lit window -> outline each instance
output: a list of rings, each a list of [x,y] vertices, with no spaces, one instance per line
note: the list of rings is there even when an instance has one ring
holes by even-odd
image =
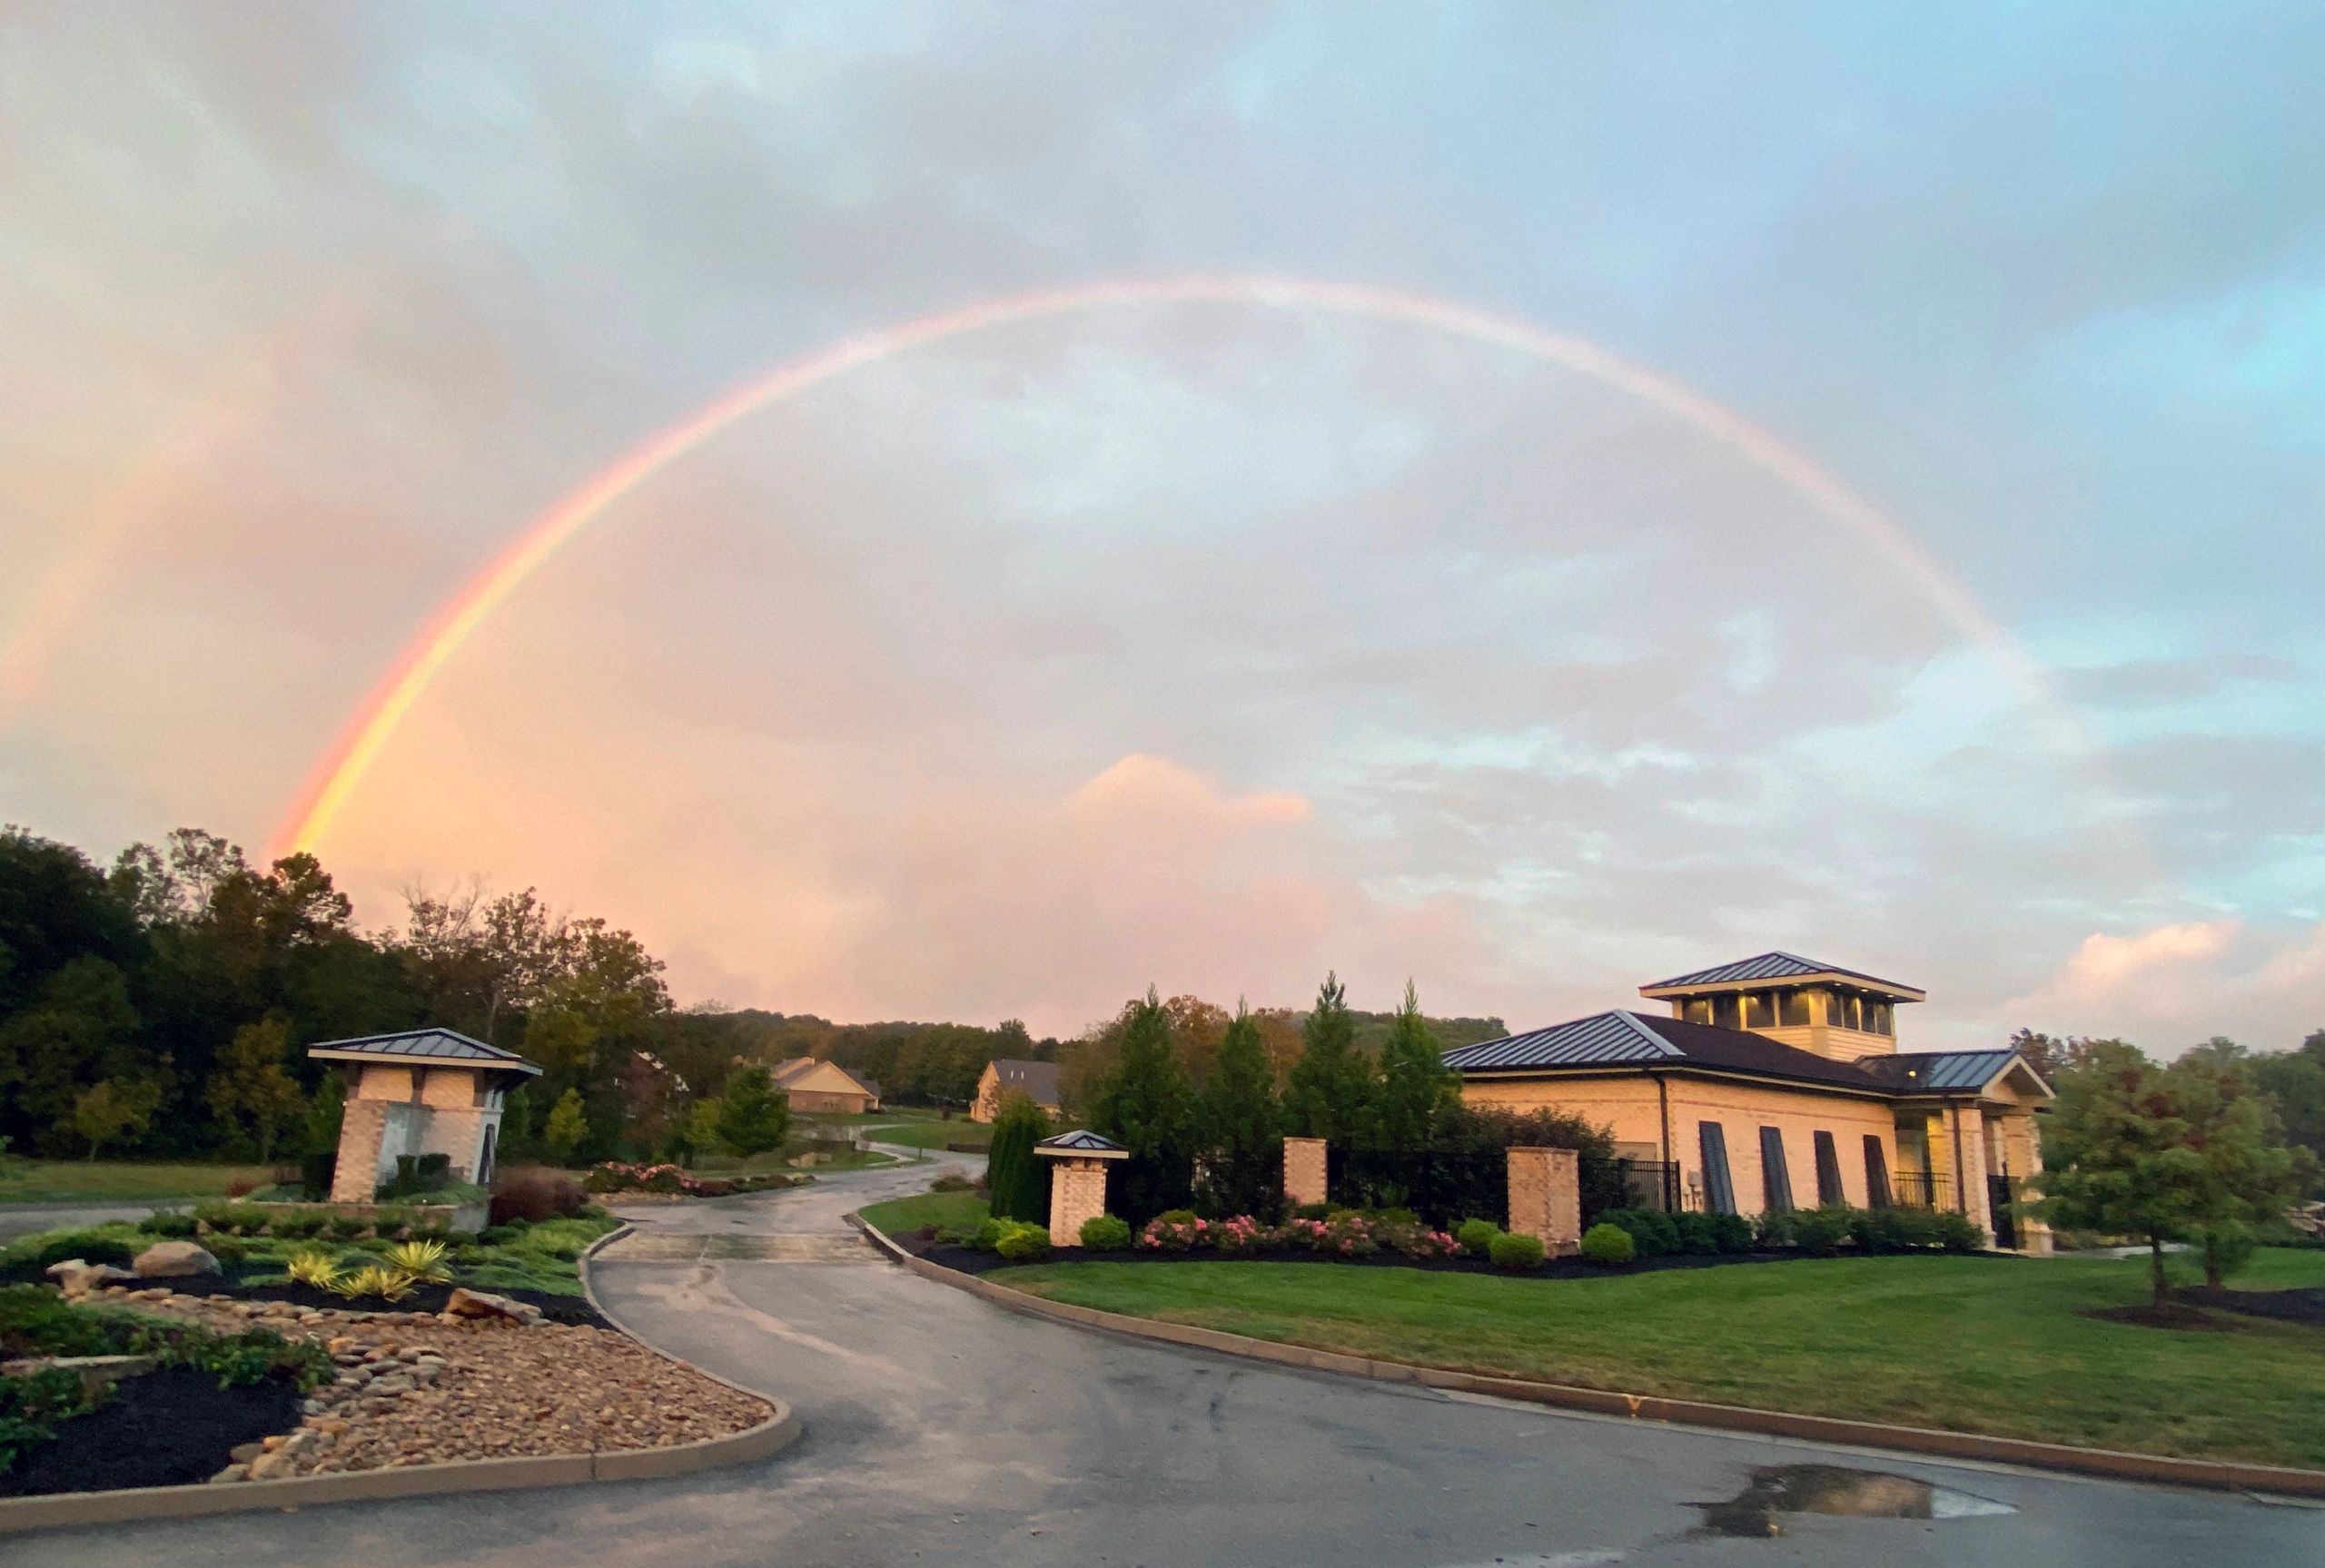
[[[1749,1029],[1771,1027],[1775,1021],[1773,1000],[1771,993],[1748,993],[1742,997],[1743,1015],[1743,1027]]]
[[[1724,993],[1714,998],[1714,1022],[1723,1026],[1732,1028],[1739,1027],[1739,999],[1736,993]]]
[[[1687,999],[1684,1003],[1683,1020],[1692,1022],[1708,1024],[1713,1021],[1712,1003],[1708,998]]]
[[[1798,990],[1789,990],[1779,994],[1779,1021],[1782,1025],[1789,1027],[1807,1026],[1811,1021],[1808,997],[1806,991]]]

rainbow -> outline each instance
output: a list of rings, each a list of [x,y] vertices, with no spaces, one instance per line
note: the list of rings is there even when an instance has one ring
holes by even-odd
[[[1527,321],[1420,293],[1350,283],[1255,276],[1187,276],[1101,281],[1004,296],[840,340],[783,363],[647,438],[554,503],[440,606],[384,673],[317,763],[272,837],[271,853],[318,847],[395,731],[463,645],[535,572],[623,497],[746,417],[866,365],[946,340],[1024,323],[1104,310],[1206,302],[1339,314],[1414,325],[1516,351],[1584,375],[1697,429],[1800,493],[1827,519],[1881,550],[1944,619],[1990,659],[2021,696],[2053,714],[2063,735],[2077,732],[2051,698],[2038,666],[1984,610],[1968,590],[1889,518],[1840,479],[1766,430],[1692,390],[1578,338],[1547,331]]]

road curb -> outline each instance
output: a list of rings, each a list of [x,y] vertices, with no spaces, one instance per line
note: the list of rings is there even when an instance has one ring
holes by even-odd
[[[787,1402],[734,1383],[650,1345],[608,1315],[589,1287],[586,1265],[590,1255],[633,1228],[626,1225],[592,1243],[579,1261],[584,1293],[593,1308],[630,1339],[663,1357],[772,1406],[770,1418],[743,1432],[668,1447],[548,1455],[527,1455],[213,1485],[202,1484],[0,1499],[0,1536],[45,1529],[96,1526],[265,1510],[292,1511],[310,1505],[485,1491],[662,1478],[774,1457],[792,1445],[800,1435],[800,1422]]]
[[[1024,1315],[1146,1340],[1221,1353],[1300,1369],[1505,1398],[1600,1415],[1894,1451],[1901,1455],[2000,1464],[2118,1480],[2325,1499],[2325,1471],[2184,1459],[1617,1392],[1370,1359],[1054,1301],[917,1258],[856,1213],[844,1217],[895,1260],[916,1274]]]

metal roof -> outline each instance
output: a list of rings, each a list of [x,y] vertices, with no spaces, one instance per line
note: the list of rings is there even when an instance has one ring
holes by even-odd
[[[1102,1155],[1108,1154],[1128,1155],[1125,1147],[1109,1139],[1085,1129],[1074,1129],[1043,1139],[1034,1146],[1038,1149]]]
[[[2018,1057],[2016,1052],[2006,1049],[1945,1052],[1905,1052],[1861,1060],[1859,1064],[1892,1088],[1905,1092],[1960,1092],[1979,1090]]]
[[[1458,1071],[1468,1071],[1605,1063],[1640,1063],[1683,1057],[1683,1051],[1651,1031],[1639,1016],[1618,1009],[1524,1033],[1457,1048],[1444,1054],[1444,1064]]]
[[[1639,988],[1645,992],[1690,986],[1794,979],[1830,973],[1855,979],[1895,991],[1919,994],[1917,989],[1841,966],[1808,959],[1787,952],[1772,951],[1756,956],[1654,981]]]
[[[511,1051],[482,1042],[449,1029],[429,1029],[327,1041],[307,1048],[310,1057],[325,1059],[371,1058],[471,1063],[538,1075],[541,1069]]]

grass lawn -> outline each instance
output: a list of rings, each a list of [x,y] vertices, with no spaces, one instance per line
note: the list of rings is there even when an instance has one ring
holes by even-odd
[[[902,1125],[871,1126],[862,1135],[882,1142],[928,1149],[942,1149],[951,1143],[972,1145],[980,1149],[990,1148],[994,1124],[972,1122],[962,1117],[949,1120],[920,1119]]]
[[[985,1199],[974,1191],[932,1192],[866,1206],[859,1214],[868,1223],[892,1237],[911,1233],[929,1225],[975,1228],[990,1214]]]
[[[2325,1468],[2325,1330],[2214,1314],[2221,1332],[2164,1330],[2093,1320],[2080,1311],[2145,1302],[2145,1259],[2019,1259],[1935,1256],[1796,1261],[1564,1280],[1259,1262],[1048,1264],[999,1272],[995,1280],[1065,1302],[1367,1356],[1611,1389],[2142,1452]],[[2267,1249],[2232,1284],[2247,1289],[2325,1285],[2325,1252]]]
[[[213,1164],[166,1164],[113,1161],[12,1159],[0,1162],[0,1203],[168,1200],[223,1196],[227,1186],[240,1178],[260,1184],[271,1180],[272,1167]]]

